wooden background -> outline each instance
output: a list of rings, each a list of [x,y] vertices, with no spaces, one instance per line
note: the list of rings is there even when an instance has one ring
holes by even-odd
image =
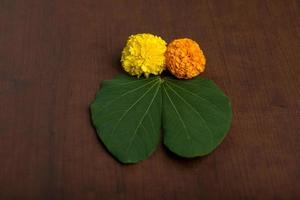
[[[300,2],[296,0],[262,0],[242,1],[238,0],[176,1],[172,0],[148,1],[68,0],[0,0],[0,200],[13,199],[114,199],[184,200],[203,199],[300,199],[300,6]],[[120,53],[128,36],[140,32],[150,32],[161,36],[169,42],[174,38],[189,37],[199,42],[207,58],[207,68],[203,76],[213,79],[226,93],[231,99],[233,108],[233,121],[231,129],[224,142],[210,156],[188,160],[179,158],[170,153],[161,145],[150,158],[138,164],[125,166],[117,162],[105,149],[98,139],[90,123],[89,106],[102,80],[111,78],[122,71],[119,64]]]

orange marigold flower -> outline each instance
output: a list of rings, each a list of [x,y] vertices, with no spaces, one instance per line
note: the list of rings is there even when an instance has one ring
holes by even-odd
[[[204,56],[202,51],[199,46],[196,42],[192,40],[187,38],[182,38],[184,39],[177,39],[173,41],[168,45],[167,50],[165,54],[166,60],[166,66],[169,71],[175,76],[178,78],[190,79],[198,75],[202,72],[204,71],[205,67],[206,60]]]

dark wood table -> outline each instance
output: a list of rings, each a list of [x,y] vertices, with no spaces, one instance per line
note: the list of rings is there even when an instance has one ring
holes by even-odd
[[[223,1],[212,0],[176,1],[167,0],[155,1],[63,0],[0,0],[0,199],[52,199],[113,199],[185,200],[202,199],[300,199],[300,2],[296,0],[241,1],[239,0]],[[233,120],[230,132],[218,149],[206,157],[188,160],[176,157],[161,145],[149,159],[134,165],[121,165],[106,150],[98,139],[90,121],[89,106],[102,81],[122,72],[119,61],[121,52],[128,35],[147,31],[161,36],[169,42],[174,38],[188,37],[198,41],[203,49],[207,59],[206,71],[203,76],[214,80],[230,98],[233,106]]]

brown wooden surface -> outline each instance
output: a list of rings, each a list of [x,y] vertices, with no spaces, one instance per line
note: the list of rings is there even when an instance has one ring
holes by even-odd
[[[96,0],[0,0],[0,199],[138,199],[160,200],[166,199],[300,199],[300,6],[300,2],[295,0],[243,1],[238,0],[224,1],[120,1]],[[210,155],[203,158],[188,160],[178,158],[170,153],[161,145],[150,158],[138,164],[126,166],[120,164],[109,154],[98,140],[89,118],[89,106],[102,80],[111,78],[116,74],[121,72],[119,60],[120,53],[128,36],[140,32],[150,32],[161,36],[168,41],[175,38],[188,37],[192,38],[200,43],[207,58],[207,67],[204,76],[213,79],[226,93],[231,99],[233,108],[233,121],[231,129],[224,142]]]

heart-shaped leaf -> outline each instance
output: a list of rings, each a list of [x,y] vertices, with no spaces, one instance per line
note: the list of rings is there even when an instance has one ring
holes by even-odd
[[[109,151],[119,160],[124,163],[134,163],[143,160],[153,152],[159,141],[160,136],[161,118],[161,104],[162,100],[161,95],[161,79],[157,77],[136,79],[125,75],[121,75],[110,81],[104,81],[102,85],[102,89],[97,93],[95,101],[91,105],[92,120],[99,136]]]
[[[216,148],[221,142],[225,136],[230,126],[231,120],[231,108],[229,100],[224,94],[212,81],[198,77],[191,80],[180,80],[166,77],[162,78],[158,77],[144,78],[137,79],[137,78],[121,75],[112,80],[103,82],[101,90],[97,94],[95,101],[91,105],[92,120],[99,136],[109,151],[119,160],[124,163],[134,163],[143,160],[153,152],[159,141],[160,136],[161,120],[164,133],[164,144],[173,152],[184,157],[192,157],[206,155]]]
[[[166,78],[162,88],[163,98],[163,118],[164,144],[173,152],[183,157],[189,157],[202,156],[207,154],[214,150],[221,142],[226,134],[230,126],[232,113],[230,103],[228,99],[224,94],[212,81],[198,77],[191,80],[179,80],[170,78]]]

